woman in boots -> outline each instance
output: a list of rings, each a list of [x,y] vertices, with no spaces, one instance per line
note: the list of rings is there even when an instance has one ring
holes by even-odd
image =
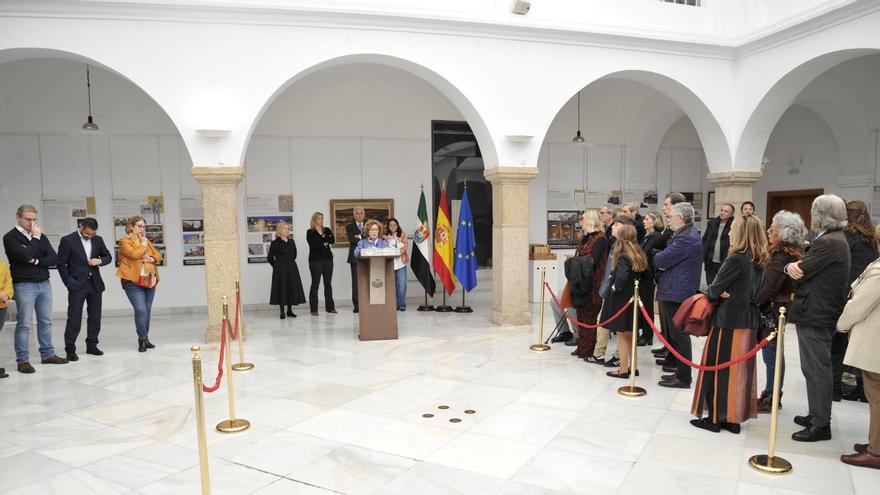
[[[306,299],[296,261],[297,251],[294,240],[290,236],[289,225],[285,222],[279,222],[276,227],[276,237],[270,245],[267,260],[273,266],[270,304],[279,306],[281,320],[287,316],[296,317],[291,306],[305,303]],[[285,305],[288,309],[285,315]]]
[[[593,276],[585,306],[576,306],[577,320],[580,324],[596,325],[602,305],[602,301],[598,291],[604,276],[604,270],[609,247],[597,209],[587,209],[582,216],[582,222],[583,236],[576,250],[576,256],[591,256],[593,263]],[[596,328],[590,328],[578,327],[578,345],[572,355],[588,360],[596,360],[593,355],[596,344]]]

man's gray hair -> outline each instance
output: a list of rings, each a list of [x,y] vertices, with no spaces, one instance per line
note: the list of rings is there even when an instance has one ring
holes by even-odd
[[[16,215],[18,217],[22,217],[23,214],[27,212],[37,213],[37,209],[33,206],[29,204],[24,204],[20,206],[19,206],[17,210]]]
[[[775,224],[782,243],[799,247],[803,247],[805,243],[807,231],[806,227],[800,215],[796,213],[785,210],[781,210],[774,215],[771,224]]]
[[[671,205],[672,215],[679,215],[682,217],[684,224],[690,224],[693,222],[694,214],[694,209],[691,203],[687,202],[682,202]]]
[[[818,196],[813,202],[811,209],[811,227],[813,231],[820,232],[829,229],[838,229],[847,225],[847,219],[846,206],[844,201],[838,196],[831,194],[826,194]]]
[[[364,212],[365,210],[363,206],[355,206],[353,209],[353,213],[360,211]]]
[[[639,208],[639,203],[637,202],[629,202],[625,204],[624,204],[622,208],[623,210],[633,212],[638,212]]]

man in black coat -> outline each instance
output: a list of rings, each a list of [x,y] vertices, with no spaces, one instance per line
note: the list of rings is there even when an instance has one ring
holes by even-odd
[[[709,221],[705,232],[702,238],[703,250],[703,259],[705,268],[706,280],[707,286],[712,284],[721,265],[726,258],[728,254],[730,242],[729,233],[732,223],[735,210],[733,205],[725,203],[721,207],[719,216]]]
[[[357,269],[357,260],[354,255],[354,252],[358,242],[363,238],[363,232],[365,217],[365,212],[363,206],[356,206],[353,210],[353,214],[354,220],[346,225],[346,229],[349,245],[349,252],[347,261],[350,265],[352,285],[352,300],[354,308],[353,313],[359,313],[358,294]]]
[[[812,230],[819,233],[802,260],[786,265],[784,271],[789,277],[800,282],[788,312],[788,321],[796,324],[801,366],[806,382],[809,414],[805,416],[795,416],[794,422],[805,428],[791,435],[794,441],[812,442],[831,439],[831,420],[833,381],[831,355],[832,338],[836,331],[837,322],[846,303],[849,288],[847,283],[850,269],[850,251],[842,228],[847,220],[845,205],[842,199],[834,195],[821,195],[814,200],[811,208]]]
[[[631,202],[624,205],[621,209],[622,213],[633,220],[635,222],[635,226],[637,233],[637,242],[640,246],[644,239],[646,232],[644,225],[644,220],[639,211],[639,202]]]
[[[88,320],[87,324],[86,353],[101,356],[103,352],[97,348],[101,322],[102,292],[106,289],[100,273],[100,267],[110,264],[112,260],[110,253],[101,237],[96,235],[98,224],[94,218],[85,218],[79,221],[79,230],[61,238],[58,254],[58,270],[62,280],[68,290],[68,307],[65,334],[65,346],[66,356],[69,361],[77,361],[76,341],[81,329],[83,304],[87,303]]]
[[[17,313],[17,322],[14,335],[14,343],[18,372],[28,374],[34,373],[35,369],[29,362],[29,334],[32,318],[35,312],[37,319],[37,334],[42,364],[66,364],[68,361],[55,355],[52,339],[52,290],[49,278],[49,268],[57,265],[57,255],[45,235],[43,235],[37,221],[38,217],[36,207],[26,204],[19,207],[16,213],[17,225],[3,237],[3,242],[13,280]]]

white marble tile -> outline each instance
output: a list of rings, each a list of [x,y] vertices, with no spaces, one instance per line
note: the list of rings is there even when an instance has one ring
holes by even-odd
[[[334,491],[326,490],[299,482],[282,478],[277,481],[254,492],[253,495],[331,495],[340,493]]]
[[[625,428],[594,424],[581,421],[573,421],[560,431],[549,443],[548,447],[586,454],[595,457],[601,457],[632,462],[636,461],[650,438],[652,434],[645,432],[637,431]]]
[[[22,487],[8,492],[8,495],[42,495],[87,493],[97,495],[114,495],[127,493],[129,489],[83,470],[71,470]]]
[[[287,399],[305,402],[325,407],[337,407],[372,392],[372,390],[364,388],[330,383],[321,383],[313,387],[296,392],[286,396]]]
[[[740,446],[720,444],[712,441],[698,440],[682,437],[658,434],[653,434],[639,458],[638,462],[653,466],[699,474],[712,473],[715,477],[736,480],[739,476],[744,447]],[[688,462],[688,460],[699,460],[699,462]]]
[[[508,479],[528,462],[541,448],[537,445],[469,433],[465,433],[425,459],[429,462],[497,477],[504,479]]]
[[[81,466],[149,444],[151,440],[145,436],[115,428],[109,427],[101,430],[87,433],[39,448],[35,452],[68,464],[76,466]]]
[[[0,461],[4,458],[18,454],[26,451],[26,449],[18,445],[13,444],[2,440],[0,440]]]
[[[396,420],[377,428],[350,443],[352,445],[374,450],[412,459],[422,460],[461,434],[451,429],[425,425],[406,421]]]
[[[285,475],[307,464],[339,447],[340,443],[325,439],[291,432],[280,431],[261,439],[245,448],[230,450],[221,455],[223,459],[270,473],[278,475]]]
[[[653,432],[659,424],[665,414],[663,410],[632,405],[627,406],[615,403],[602,399],[598,399],[574,421],[582,420],[586,422],[648,432]]]
[[[838,458],[821,458],[778,450],[777,455],[791,462],[793,469],[790,474],[783,476],[773,476],[760,473],[748,466],[748,459],[754,454],[765,454],[767,450],[753,451],[747,448],[740,460],[740,481],[797,491],[819,494],[826,494],[845,495],[854,493],[853,481],[849,466],[840,462]]]
[[[623,494],[689,495],[703,495],[707,494],[720,495],[735,495],[738,483],[734,480],[711,476],[711,468],[704,473],[686,472],[670,468],[644,464],[639,462],[631,469],[618,493]],[[675,460],[683,465],[694,462],[697,457],[692,455]]]
[[[565,493],[580,493],[589,490],[599,493],[614,492],[622,485],[633,463],[604,458],[600,458],[553,448],[545,448],[514,476],[512,480]]]
[[[0,416],[3,420],[0,424],[0,431],[12,430],[58,418],[65,417],[64,413],[39,404],[31,403],[22,403],[15,400],[11,401],[5,401],[0,406]]]
[[[695,427],[689,422],[696,418],[688,413],[669,411],[665,415],[658,426],[654,433],[684,437],[728,445],[745,446],[749,428],[754,425],[754,421],[751,420],[741,424],[741,434],[733,434],[725,430],[715,433]]]
[[[570,412],[568,418],[536,414],[504,408],[493,413],[469,431],[471,432],[515,441],[521,441],[542,446],[546,444],[574,418],[576,412]]]
[[[536,486],[507,481],[495,477],[484,475],[440,465],[424,462],[416,465],[405,473],[378,491],[377,495],[468,495],[472,494],[535,495],[554,495],[558,492],[540,488]]]
[[[351,495],[371,494],[401,475],[416,462],[409,459],[355,447],[345,446],[317,459],[311,463],[289,474],[289,478],[330,490]]]
[[[212,458],[210,462],[209,473],[212,495],[238,495],[251,493],[278,480],[278,477],[231,463]],[[138,489],[143,495],[173,495],[201,493],[201,482],[199,466],[194,466],[171,476],[167,477]]]
[[[278,399],[269,401],[263,405],[254,408],[242,409],[240,413],[242,417],[245,417],[253,423],[265,424],[279,429],[283,429],[291,426],[324,412],[326,409],[320,406],[304,402],[285,399]]]
[[[404,397],[387,393],[383,391],[377,391],[349,402],[342,406],[343,409],[369,414],[392,418],[399,418],[418,409],[429,407],[416,397]]]
[[[4,458],[0,464],[0,493],[5,493],[10,490],[65,472],[72,470],[73,466],[34,452],[23,452]]]
[[[336,441],[342,443],[347,443],[391,421],[390,419],[341,409],[334,409],[313,417],[288,428],[288,431],[305,434]]]
[[[106,428],[105,425],[74,416],[69,415],[64,417],[55,419],[6,432],[2,435],[4,440],[29,449],[34,449],[58,442],[68,436],[76,436],[93,432]]]

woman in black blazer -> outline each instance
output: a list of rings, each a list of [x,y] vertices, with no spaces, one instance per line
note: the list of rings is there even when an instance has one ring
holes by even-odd
[[[722,264],[713,282],[707,290],[707,296],[718,304],[703,352],[702,364],[709,366],[734,360],[748,353],[757,342],[757,329],[759,322],[757,295],[763,276],[764,267],[769,263],[768,242],[761,220],[753,215],[736,218],[730,230],[730,244],[729,255]],[[699,371],[691,412],[700,419],[691,420],[691,424],[699,428],[718,433],[722,428],[736,434],[740,433],[740,423],[757,416],[756,361],[754,357],[743,362],[717,371]],[[708,416],[703,417],[704,410]]]
[[[311,282],[309,294],[309,300],[311,315],[318,316],[318,288],[323,276],[324,288],[325,309],[327,313],[336,314],[332,291],[333,257],[331,246],[336,242],[332,229],[323,226],[324,218],[322,213],[316,212],[311,216],[310,227],[307,231],[306,237],[309,248],[309,267],[311,278]]]
[[[654,299],[656,286],[654,275],[653,257],[661,241],[664,224],[661,215],[656,212],[649,212],[644,217],[644,225],[646,232],[641,247],[646,257],[648,265],[645,275],[640,282],[639,294],[642,304],[649,315],[650,321],[654,321]],[[645,318],[640,311],[638,327],[640,332],[637,342],[638,346],[653,346],[653,333]]]

